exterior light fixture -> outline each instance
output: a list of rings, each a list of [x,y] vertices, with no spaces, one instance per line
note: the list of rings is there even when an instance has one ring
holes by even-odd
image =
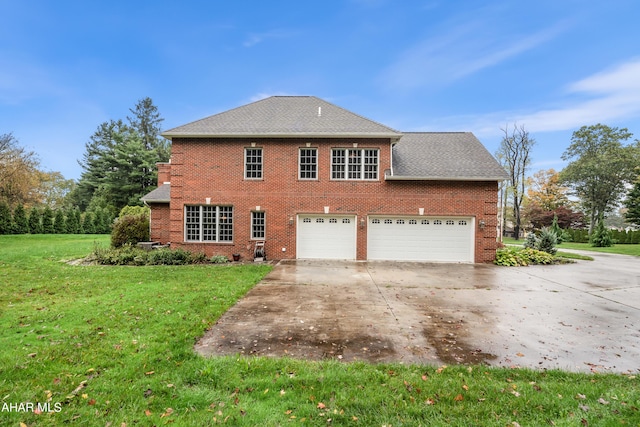
[[[480,229],[484,229],[486,224],[484,220],[480,220],[479,223],[479,227]]]
[[[360,223],[360,228],[364,228],[365,226],[365,219],[363,218],[361,218]]]
[[[289,225],[293,225],[294,224],[294,220],[293,216],[290,216],[289,219]]]

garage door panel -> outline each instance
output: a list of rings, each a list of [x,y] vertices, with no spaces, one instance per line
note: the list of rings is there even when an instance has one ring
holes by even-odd
[[[355,259],[356,255],[356,220],[355,216],[323,215],[298,215],[297,240],[297,258],[306,259]]]
[[[377,260],[396,260],[446,262],[473,262],[473,218],[454,218],[440,217],[436,218],[418,217],[370,217],[368,231],[368,259]]]

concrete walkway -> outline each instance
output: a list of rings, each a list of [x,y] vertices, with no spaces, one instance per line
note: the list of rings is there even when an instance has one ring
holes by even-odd
[[[566,265],[509,268],[490,265],[381,262],[281,261],[268,276],[225,314],[196,345],[196,350],[203,355],[232,354],[286,356],[315,360],[326,358],[355,361],[449,364],[466,363],[585,371],[638,373],[640,369],[640,259],[622,255],[590,254],[595,260]]]

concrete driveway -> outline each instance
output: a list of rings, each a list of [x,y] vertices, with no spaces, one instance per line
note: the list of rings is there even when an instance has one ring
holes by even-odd
[[[622,372],[635,373],[640,372],[640,262],[638,258],[618,255],[592,254],[596,261],[581,261],[576,264],[511,268],[486,265],[379,262],[283,261],[259,284],[225,314],[196,345],[196,350],[203,355],[235,354],[294,357],[313,360],[336,358],[345,361],[356,361],[444,364],[478,364],[540,368],[557,368],[574,371]]]

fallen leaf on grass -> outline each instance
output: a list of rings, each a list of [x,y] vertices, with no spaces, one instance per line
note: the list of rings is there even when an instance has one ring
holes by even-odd
[[[145,372],[145,375],[152,375],[156,372],[152,371],[147,371],[149,372]]]
[[[146,409],[145,412],[144,412],[147,417],[151,416],[152,414],[150,410]]]
[[[170,416],[175,411],[171,408],[167,408],[165,412],[165,413],[162,414],[161,417],[162,418]]]
[[[454,401],[463,401],[464,399],[463,395],[462,394],[458,394],[454,399]]]
[[[325,409],[326,407],[326,405],[324,403],[320,402],[319,402],[317,406],[318,409]]]

